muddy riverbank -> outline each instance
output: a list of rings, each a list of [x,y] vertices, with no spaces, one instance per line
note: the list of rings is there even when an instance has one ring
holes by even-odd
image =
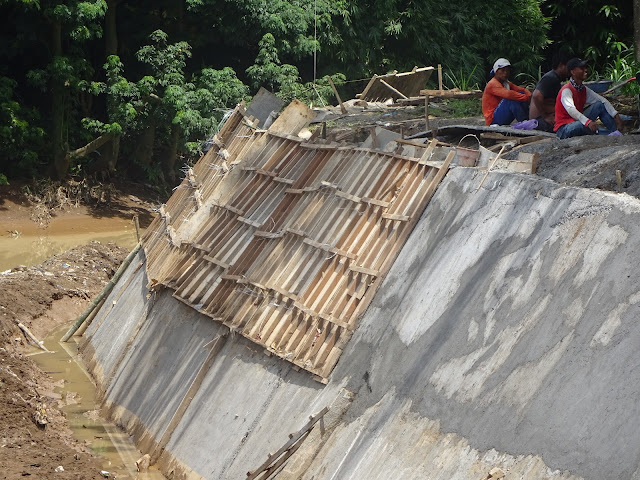
[[[60,326],[69,323],[86,308],[90,299],[101,290],[127,253],[127,249],[114,245],[95,242],[55,256],[45,262],[20,271],[0,274],[0,478],[11,479],[25,477],[44,479],[53,478],[86,479],[101,478],[102,462],[90,451],[90,446],[74,438],[58,403],[60,399],[52,378],[44,372],[25,354],[30,351],[29,340],[17,324],[22,324],[38,338]],[[46,424],[42,425],[37,416],[45,418]]]
[[[150,221],[154,202],[148,198],[120,193],[102,204],[61,205],[65,208],[49,208],[47,221],[42,222],[42,206],[29,201],[19,190],[2,187],[0,194],[0,312],[0,479],[32,478],[43,479],[103,479],[105,467],[118,462],[113,459],[99,456],[100,448],[108,450],[116,447],[103,445],[103,438],[85,438],[73,434],[67,417],[77,403],[91,401],[85,385],[83,394],[66,389],[67,379],[60,377],[62,368],[50,367],[40,368],[29,355],[34,348],[18,324],[24,325],[37,339],[44,340],[48,334],[69,324],[83,311],[109,280],[136,241],[135,227],[132,218],[137,215],[143,230]],[[87,418],[85,425],[93,437],[105,437],[96,430],[100,420]],[[127,469],[114,465],[119,478],[135,478]],[[73,359],[59,359],[66,371]]]
[[[70,187],[48,186],[48,190],[56,190],[56,195],[42,193],[44,187],[39,187],[39,194],[28,193],[36,187],[25,185],[0,186],[0,272],[20,265],[29,266],[42,262],[57,254],[93,241],[108,243],[112,242],[130,250],[137,242],[136,229],[133,218],[137,217],[142,232],[152,219],[153,211],[162,201],[157,193],[143,186],[126,184],[120,189],[109,187],[109,196],[87,199],[75,196]]]

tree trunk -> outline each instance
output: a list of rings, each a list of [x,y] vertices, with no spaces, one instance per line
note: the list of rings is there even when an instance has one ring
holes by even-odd
[[[112,138],[111,142],[107,145],[104,153],[106,158],[105,158],[109,172],[115,172],[119,154],[120,142],[121,136],[117,135]]]
[[[105,16],[105,47],[106,55],[118,55],[118,43],[116,15],[117,11],[117,5],[122,2],[116,0],[109,0],[107,3],[107,10]]]
[[[65,100],[65,89],[63,81],[54,75],[51,80],[51,142],[53,153],[53,165],[56,177],[61,180],[66,176],[69,166],[69,159],[66,153],[67,149],[66,143],[63,138],[64,134]],[[52,25],[52,60],[63,55],[62,46],[62,28],[60,22],[54,21]]]
[[[104,145],[114,139],[112,134],[105,133],[99,137],[93,140],[84,146],[77,149],[71,152],[68,152],[65,156],[65,161],[69,166],[73,159],[81,158],[97,150]]]
[[[634,27],[634,42],[635,60],[640,63],[640,0],[633,0],[633,5]]]
[[[175,168],[178,154],[178,145],[181,131],[180,127],[172,124],[170,142],[166,154],[164,165],[165,178],[168,178],[171,185],[175,185],[176,181]]]
[[[151,119],[151,122],[139,137],[134,151],[133,158],[145,165],[149,165],[152,163],[154,142],[155,142],[155,134],[156,128],[155,121]]]
[[[107,10],[105,16],[105,52],[107,56],[114,55],[118,55],[117,15],[117,7],[123,0],[107,0]],[[103,156],[107,168],[109,172],[114,172],[119,156],[120,140],[120,136],[114,136],[109,145],[104,149]],[[108,110],[112,109],[111,101],[108,100]]]

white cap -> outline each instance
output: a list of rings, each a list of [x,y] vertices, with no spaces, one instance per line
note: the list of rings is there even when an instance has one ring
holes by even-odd
[[[492,75],[494,75],[497,70],[504,67],[511,66],[511,64],[508,59],[504,58],[500,58],[496,60],[490,73]]]

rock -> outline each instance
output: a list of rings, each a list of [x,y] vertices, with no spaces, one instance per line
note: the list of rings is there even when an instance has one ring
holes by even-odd
[[[56,466],[55,472],[60,473],[60,472],[64,472],[64,470],[63,466],[58,466],[57,468]]]
[[[40,427],[43,428],[48,424],[48,418],[47,414],[46,409],[43,403],[39,402],[36,406],[36,409],[33,415],[35,423]]]
[[[137,470],[140,472],[147,472],[150,465],[150,456],[149,454],[145,454],[139,459],[135,462]]]

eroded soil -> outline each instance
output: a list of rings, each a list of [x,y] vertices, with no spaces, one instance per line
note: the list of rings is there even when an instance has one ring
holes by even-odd
[[[29,338],[19,327],[20,322],[38,339],[43,339],[47,334],[63,324],[69,324],[80,315],[113,275],[130,249],[113,243],[89,242],[58,254],[41,263],[31,266],[11,265],[12,270],[0,274],[0,479],[32,478],[37,479],[102,479],[101,459],[92,454],[88,444],[80,443],[74,439],[63,412],[60,396],[50,376],[39,368],[26,353],[34,349]],[[96,229],[94,224],[109,225],[106,229],[122,230],[120,223],[127,221],[131,226],[131,234],[135,240],[135,228],[131,218],[137,215],[143,228],[150,222],[155,199],[141,189],[133,189],[134,195],[110,188],[108,197],[103,196],[92,202],[76,201],[68,194],[62,195],[58,186],[56,197],[35,202],[26,195],[24,187],[13,186],[0,188],[0,236],[7,241],[13,240],[16,249],[34,250],[27,240],[32,235],[48,235],[56,238],[61,234],[68,234],[75,241],[83,242],[82,231]],[[40,424],[44,418],[47,422],[44,426]]]
[[[30,341],[17,324],[22,322],[36,338],[41,338],[47,333],[63,323],[69,323],[86,308],[90,299],[99,293],[126,255],[127,250],[114,244],[103,244],[95,242],[53,257],[44,263],[26,269],[0,275],[0,381],[0,478],[7,479],[27,478],[48,479],[102,479],[100,461],[91,454],[87,446],[74,441],[63,414],[59,409],[59,395],[54,393],[54,385],[48,375],[40,370],[25,353]],[[46,417],[47,425],[41,426],[37,420],[37,415]],[[61,466],[65,471],[56,472]]]

